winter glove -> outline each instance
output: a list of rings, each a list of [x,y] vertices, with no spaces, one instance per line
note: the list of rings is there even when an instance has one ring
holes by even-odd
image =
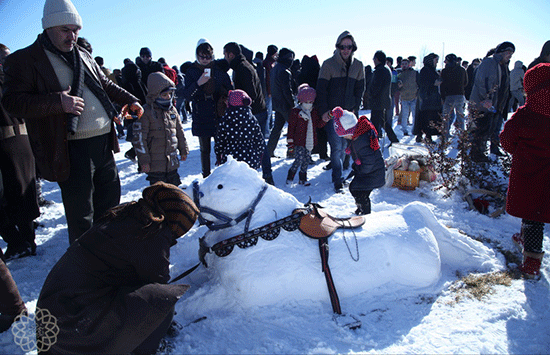
[[[126,119],[130,120],[135,119],[139,119],[143,115],[144,111],[142,107],[138,102],[135,102],[130,105],[124,105],[121,111],[121,112],[120,116]]]

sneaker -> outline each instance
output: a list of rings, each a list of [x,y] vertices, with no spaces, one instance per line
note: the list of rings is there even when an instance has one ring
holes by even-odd
[[[341,184],[336,184],[334,185],[334,189],[335,193],[344,193],[343,189],[343,185],[340,183]]]
[[[311,186],[311,183],[307,181],[299,180],[298,183],[300,185],[307,186]]]
[[[545,253],[540,253],[524,252],[524,257],[522,265],[519,268],[522,272],[526,278],[533,279],[538,279],[540,276],[540,269],[542,258]]]

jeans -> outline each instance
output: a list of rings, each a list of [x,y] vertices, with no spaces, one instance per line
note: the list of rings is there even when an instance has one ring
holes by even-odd
[[[270,131],[273,127],[273,117],[272,102],[272,98],[269,94],[269,96],[266,95],[265,99],[266,103],[267,115],[267,123],[266,127],[267,131],[265,131],[264,136],[264,137],[268,137]]]
[[[347,145],[346,139],[338,136],[334,130],[333,121],[331,120],[324,127],[327,133],[329,143],[331,151],[330,158],[331,158],[332,174],[332,181],[335,186],[336,187],[341,185],[343,180],[342,173],[342,167],[343,161],[345,157],[345,149]]]
[[[275,111],[275,122],[269,136],[269,140],[267,145],[268,149],[268,155],[273,156],[275,150],[281,134],[283,128],[288,119],[288,113],[286,116],[278,111]]]
[[[445,130],[448,137],[450,136],[450,128],[453,123],[452,115],[453,111],[456,111],[456,119],[455,126],[464,129],[465,102],[465,95],[451,95],[446,97],[444,102],[443,109],[443,117],[447,120]]]
[[[412,123],[414,126],[414,122],[416,114],[416,99],[412,99],[414,100],[401,100],[401,110],[400,114],[401,126],[403,133],[408,133],[408,119],[409,115],[412,115],[412,119],[413,119]]]
[[[267,150],[267,144],[262,157],[261,165],[262,167],[262,174],[264,178],[272,176],[272,171],[270,155]],[[255,115],[255,116],[260,126],[262,134],[263,132],[264,139],[269,136],[268,119],[268,110],[259,113]]]

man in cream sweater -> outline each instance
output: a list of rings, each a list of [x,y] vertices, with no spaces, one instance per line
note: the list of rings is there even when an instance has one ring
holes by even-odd
[[[110,208],[120,203],[120,182],[113,154],[119,150],[113,119],[117,114],[112,101],[138,112],[143,111],[136,97],[107,79],[101,69],[90,55],[75,43],[83,21],[70,0],[46,0],[42,22],[44,30],[33,44],[10,55],[5,62],[5,92],[2,102],[9,114],[26,119],[30,139],[38,169],[43,178],[59,183],[66,215],[70,244],[90,228],[92,224]]]

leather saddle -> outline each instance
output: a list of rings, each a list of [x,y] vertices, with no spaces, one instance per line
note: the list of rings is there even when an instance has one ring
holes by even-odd
[[[362,216],[354,216],[346,218],[338,218],[331,216],[323,210],[321,206],[315,203],[309,203],[308,205],[310,212],[302,217],[300,221],[299,230],[307,236],[313,238],[318,239],[325,238],[331,235],[339,228],[343,228],[348,229],[360,227],[365,223],[365,218]],[[294,213],[298,212],[305,209],[296,209],[292,212]]]

